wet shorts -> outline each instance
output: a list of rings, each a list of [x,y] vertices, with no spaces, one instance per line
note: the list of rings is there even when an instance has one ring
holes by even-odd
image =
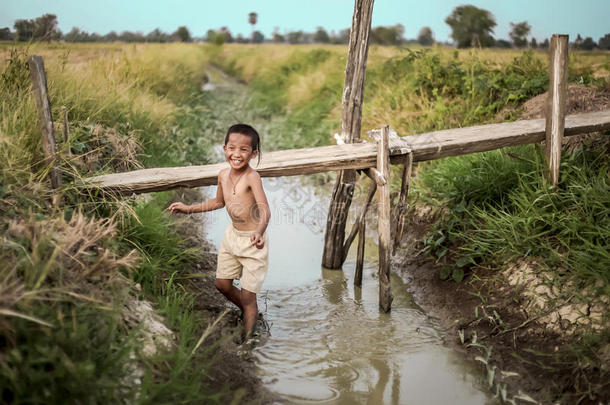
[[[218,255],[216,278],[221,279],[240,279],[241,287],[247,290],[255,293],[259,293],[267,273],[268,257],[268,247],[267,234],[262,235],[266,241],[262,250],[251,244],[250,237],[252,231],[240,231],[229,225],[224,235]]]

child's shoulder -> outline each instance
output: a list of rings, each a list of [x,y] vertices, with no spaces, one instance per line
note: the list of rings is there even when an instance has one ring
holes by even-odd
[[[260,181],[261,177],[260,174],[254,169],[252,168],[251,167],[246,175],[247,179],[253,181]]]
[[[223,168],[225,169],[221,169],[218,174],[219,179],[222,179],[226,178],[226,177],[230,171],[230,168]]]

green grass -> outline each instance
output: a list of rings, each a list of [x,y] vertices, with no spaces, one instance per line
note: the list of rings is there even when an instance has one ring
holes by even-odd
[[[98,403],[220,403],[243,394],[215,385],[207,375],[215,359],[216,345],[195,346],[207,324],[193,309],[193,294],[176,281],[189,272],[198,256],[179,235],[164,209],[172,195],[164,192],[147,199],[125,200],[93,193],[84,195],[76,184],[83,177],[102,172],[132,169],[141,166],[165,166],[208,163],[214,135],[209,122],[211,98],[200,91],[207,59],[199,46],[138,47],[99,44],[91,47],[54,44],[46,49],[43,44],[4,53],[8,58],[0,63],[0,227],[4,236],[0,252],[0,309],[14,311],[0,314],[0,403],[56,403],[75,402]],[[54,121],[60,122],[60,106],[67,106],[70,123],[70,139],[57,143],[64,186],[59,193],[53,193],[46,181],[36,114],[30,92],[26,58],[30,52],[44,54]],[[177,336],[175,347],[148,358],[141,354],[138,328],[132,329],[122,320],[123,305],[133,295],[150,301]],[[135,367],[143,371],[140,384],[132,374]],[[53,194],[59,195],[62,206],[53,201]],[[141,284],[141,293],[132,289],[135,283]]]

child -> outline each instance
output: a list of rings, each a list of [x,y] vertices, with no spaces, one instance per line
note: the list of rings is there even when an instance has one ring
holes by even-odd
[[[257,299],[256,295],[260,290],[267,272],[268,254],[268,246],[265,232],[270,218],[270,211],[259,173],[249,166],[250,160],[257,156],[260,162],[260,139],[255,129],[245,124],[235,124],[228,129],[223,148],[229,168],[221,170],[218,176],[218,185],[216,197],[198,204],[188,206],[180,202],[172,203],[168,208],[171,213],[179,212],[187,214],[210,211],[225,207],[233,222],[226,231],[219,251],[215,286],[220,292],[243,311],[245,335],[247,339],[253,330],[258,312]],[[241,279],[241,290],[233,285],[233,279]]]

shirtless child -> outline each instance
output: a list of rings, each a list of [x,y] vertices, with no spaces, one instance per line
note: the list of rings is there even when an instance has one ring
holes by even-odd
[[[258,313],[257,299],[256,295],[260,290],[267,272],[268,254],[267,238],[265,233],[270,217],[270,211],[259,173],[248,165],[250,160],[258,156],[260,161],[260,138],[255,129],[245,124],[235,124],[228,129],[223,148],[229,168],[221,170],[218,176],[218,185],[216,197],[200,203],[188,206],[180,202],[173,203],[168,208],[170,212],[187,214],[203,212],[219,209],[225,206],[233,222],[226,231],[219,251],[215,286],[220,292],[243,311],[245,334],[246,338],[252,333]],[[240,279],[241,290],[233,285],[233,279]]]

